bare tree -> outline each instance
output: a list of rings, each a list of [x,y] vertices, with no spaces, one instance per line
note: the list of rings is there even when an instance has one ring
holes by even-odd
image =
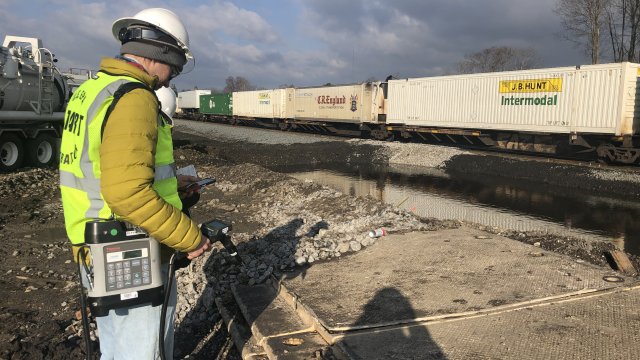
[[[606,10],[606,22],[609,34],[611,50],[614,61],[640,61],[639,47],[640,37],[638,33],[640,30],[640,0],[611,0]]]
[[[539,66],[541,62],[536,50],[532,48],[520,49],[504,46],[500,47],[492,47],[470,54],[466,55],[464,60],[460,61],[457,65],[457,73],[468,73],[491,72],[530,69]]]
[[[568,32],[564,37],[578,45],[583,47],[585,51],[591,58],[592,64],[597,64],[600,60],[602,31],[606,23],[606,10],[609,6],[610,0],[559,0],[554,11],[561,17],[563,27]]]
[[[234,77],[230,76],[225,79],[226,85],[222,92],[229,93],[227,92],[246,91],[254,90],[257,88],[251,84],[245,77],[239,76]]]

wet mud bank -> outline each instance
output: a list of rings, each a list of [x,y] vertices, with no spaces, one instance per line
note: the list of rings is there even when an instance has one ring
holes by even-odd
[[[498,177],[513,182],[526,182],[539,185],[546,184],[565,188],[571,192],[584,191],[623,198],[631,198],[640,199],[640,171],[633,167],[620,166],[616,167],[602,166],[598,164],[573,163],[566,161],[560,161],[541,159],[516,159],[512,156],[483,155],[461,154],[453,157],[446,162],[444,167],[446,172],[458,176],[479,175],[489,177]]]

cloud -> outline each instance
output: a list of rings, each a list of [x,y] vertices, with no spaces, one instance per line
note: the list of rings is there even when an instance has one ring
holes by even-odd
[[[223,88],[226,76],[244,76],[257,86],[272,87],[287,83],[299,86],[313,86],[326,83],[346,83],[362,81],[371,77],[382,79],[391,74],[407,77],[438,75],[447,72],[468,54],[493,46],[534,47],[548,67],[584,63],[586,58],[567,43],[554,37],[560,30],[560,19],[552,11],[556,0],[486,0],[482,1],[452,0],[445,1],[425,0],[384,1],[380,0],[281,0],[270,2],[206,0],[112,0],[108,2],[93,0],[36,0],[28,2],[13,0],[0,0],[0,35],[8,34],[42,38],[44,45],[57,55],[61,68],[75,67],[96,69],[101,57],[117,55],[119,46],[111,34],[111,23],[118,18],[132,15],[146,7],[168,7],[181,17],[188,28],[191,48],[196,58],[195,69],[174,80],[179,89],[202,88]],[[35,3],[39,11],[32,11]]]
[[[300,23],[304,30],[326,45],[328,52],[344,61],[354,63],[352,74],[344,74],[345,78],[350,78],[354,81],[360,81],[372,74],[364,69],[374,69],[379,79],[385,72],[402,74],[402,76],[421,76],[438,75],[450,69],[466,55],[493,46],[534,47],[548,66],[554,66],[574,64],[581,56],[554,37],[554,31],[560,31],[559,20],[552,11],[554,4],[552,0],[533,2],[526,0],[486,0],[478,3],[460,0],[439,1],[420,0],[387,2],[383,1],[352,1],[344,5],[339,0],[309,0],[300,2],[303,6]]]
[[[267,51],[281,41],[281,37],[273,27],[264,18],[254,11],[241,8],[229,1],[215,1],[195,7],[180,7],[180,14],[188,28],[191,42],[191,48],[196,58],[196,67],[192,74],[176,79],[179,84],[184,84],[186,79],[195,82],[191,87],[196,86],[200,88],[215,87],[224,88],[224,79],[229,76],[248,76],[261,73],[256,69],[262,66],[273,66],[273,61],[279,61],[272,51]],[[259,82],[263,77],[257,77]],[[249,80],[255,83],[256,79]]]

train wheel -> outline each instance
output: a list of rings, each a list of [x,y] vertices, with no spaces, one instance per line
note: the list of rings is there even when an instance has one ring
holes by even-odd
[[[387,131],[384,127],[380,127],[379,129],[375,129],[371,130],[370,135],[373,139],[377,140],[386,141],[391,141],[395,139],[393,132],[391,132]]]
[[[55,140],[52,136],[46,133],[41,133],[35,139],[27,141],[27,149],[26,153],[28,162],[32,165],[38,167],[44,167],[54,165],[57,159]]]
[[[278,128],[282,131],[289,131],[290,129],[290,124],[284,122],[280,122],[278,125]]]
[[[10,172],[22,166],[24,155],[24,149],[22,140],[14,134],[10,133],[4,133],[0,138],[0,172]]]
[[[388,137],[387,135],[386,141],[395,141],[396,137],[394,133],[392,132],[388,132]]]
[[[612,144],[605,143],[598,145],[598,146],[596,150],[599,162],[610,164],[615,162],[616,160],[616,155],[615,148]]]

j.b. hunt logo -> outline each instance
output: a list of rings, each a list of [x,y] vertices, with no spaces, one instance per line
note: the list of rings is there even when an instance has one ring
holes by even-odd
[[[523,93],[546,92],[562,92],[562,78],[545,78],[543,79],[511,80],[506,80],[500,81],[499,93]]]
[[[259,93],[258,96],[258,103],[261,105],[270,105],[270,94],[268,93]]]
[[[543,79],[511,80],[500,81],[499,93],[513,93],[562,92],[562,78],[545,78]],[[525,105],[554,106],[558,104],[558,94],[551,96],[513,96],[501,96],[501,105],[511,105],[520,106]]]

